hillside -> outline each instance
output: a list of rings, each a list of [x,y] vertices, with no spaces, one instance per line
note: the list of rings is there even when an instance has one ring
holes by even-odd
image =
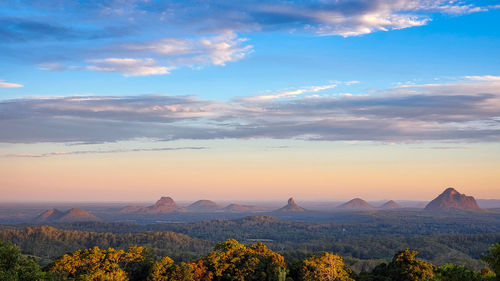
[[[212,201],[208,200],[199,200],[191,204],[186,208],[188,211],[195,212],[207,212],[216,211],[220,209],[221,207],[216,203]]]
[[[125,249],[133,245],[141,245],[152,249],[155,255],[168,255],[179,260],[185,260],[207,252],[213,247],[213,243],[206,241],[190,237],[184,234],[169,232],[150,232],[131,234],[126,234],[102,233],[83,231],[69,230],[63,230],[48,226],[31,227],[14,229],[5,229],[0,231],[0,239],[11,242],[22,249],[23,253],[40,257],[47,259],[52,259],[62,255],[66,252],[96,246],[105,249],[110,247],[120,249]]]
[[[338,206],[337,208],[341,209],[358,210],[362,210],[371,209],[375,208],[362,199],[358,198],[355,198],[345,203]]]
[[[44,212],[37,216],[34,220],[39,223],[54,222],[76,222],[97,221],[101,220],[94,215],[90,213],[79,208],[73,208],[65,212],[62,212],[57,209],[50,209]]]
[[[459,193],[458,191],[453,188],[448,188],[441,194],[429,203],[425,208],[425,210],[433,211],[460,210],[480,210],[480,208],[474,198],[474,197]]]

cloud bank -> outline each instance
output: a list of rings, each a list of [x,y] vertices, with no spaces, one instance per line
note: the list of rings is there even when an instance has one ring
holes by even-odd
[[[146,95],[142,96],[86,96],[14,99],[0,102],[0,142],[15,143],[60,142],[110,142],[143,138],[165,141],[183,139],[234,139],[261,138],[339,141],[415,142],[420,141],[481,142],[500,142],[500,81],[492,76],[484,76],[451,83],[414,85],[404,85],[365,95],[348,95],[332,94],[318,95],[318,91],[332,91],[332,85],[307,87],[295,90],[302,95],[295,94],[271,98],[248,97],[226,102],[204,100],[191,96]]]

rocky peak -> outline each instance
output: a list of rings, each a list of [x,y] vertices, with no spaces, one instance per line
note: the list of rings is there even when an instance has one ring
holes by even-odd
[[[474,198],[474,197],[459,193],[459,192],[452,187],[448,188],[442,193],[428,204],[425,208],[427,210],[454,210],[452,209],[459,210],[476,210],[480,209],[477,203]]]
[[[159,207],[164,206],[173,205],[175,204],[174,200],[170,197],[161,197],[155,204],[155,206]]]

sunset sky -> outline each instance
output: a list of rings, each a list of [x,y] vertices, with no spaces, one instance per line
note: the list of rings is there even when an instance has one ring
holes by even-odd
[[[395,199],[430,200],[449,186],[479,199],[500,198],[500,1],[357,0],[319,1],[121,1],[0,1],[0,183],[1,201],[153,201],[164,195],[179,200],[285,200],[292,195],[299,200],[341,200],[359,197],[369,200]]]

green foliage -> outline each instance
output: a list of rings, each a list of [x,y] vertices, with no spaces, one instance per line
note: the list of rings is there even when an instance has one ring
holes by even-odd
[[[393,257],[392,261],[387,264],[384,263],[375,267],[373,271],[369,274],[365,273],[361,274],[359,280],[368,281],[368,280],[377,281],[416,281],[427,280],[434,277],[435,266],[432,264],[415,258],[418,252],[407,249],[399,252]]]
[[[465,280],[470,281],[480,281],[484,280],[480,273],[469,269],[464,266],[451,264],[447,264],[438,268],[435,272],[435,277],[431,280],[440,281],[461,281]]]
[[[345,266],[343,260],[340,256],[330,253],[325,252],[325,253],[311,257],[302,261],[299,272],[300,280],[307,281],[355,281],[350,276],[352,272],[350,269]]]
[[[487,254],[482,256],[481,257],[482,260],[487,263],[496,275],[497,280],[500,280],[500,242],[496,243],[489,248]]]
[[[10,243],[0,240],[0,280],[5,281],[36,281],[45,279],[45,274],[41,270],[39,266],[32,258],[28,258],[22,255],[19,249],[14,245]]]

